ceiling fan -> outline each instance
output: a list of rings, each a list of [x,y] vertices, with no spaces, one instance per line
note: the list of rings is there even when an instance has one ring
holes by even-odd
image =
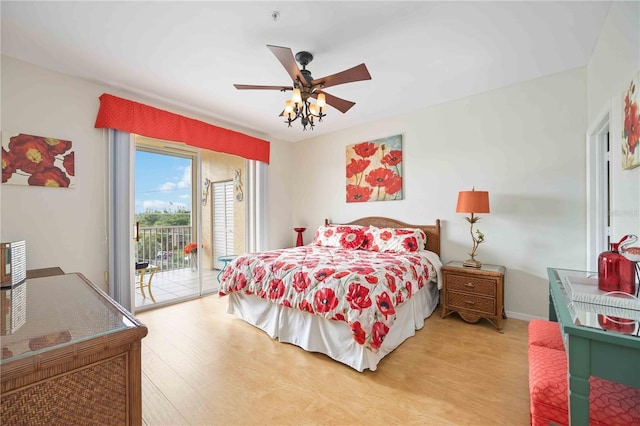
[[[343,113],[347,112],[355,103],[332,95],[324,91],[325,88],[347,83],[372,79],[364,63],[338,73],[317,79],[313,78],[310,71],[305,68],[313,59],[313,55],[306,51],[299,52],[294,56],[290,48],[270,45],[266,45],[285,68],[293,82],[291,86],[272,86],[233,84],[237,89],[242,90],[252,89],[263,90],[278,90],[282,92],[289,91],[293,92],[291,100],[286,101],[285,110],[279,115],[286,117],[290,128],[292,122],[300,118],[304,131],[309,125],[312,130],[316,121],[321,121],[326,114],[326,105],[330,105]],[[310,98],[316,99],[315,103],[311,102]],[[297,66],[296,61],[301,65],[302,69]]]

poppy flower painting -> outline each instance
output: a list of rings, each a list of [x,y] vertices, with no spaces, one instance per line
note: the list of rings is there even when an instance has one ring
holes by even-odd
[[[640,166],[640,111],[639,107],[640,97],[640,72],[631,82],[624,96],[623,119],[622,142],[622,169],[631,169]]]
[[[75,180],[75,157],[71,141],[49,137],[37,136],[11,132],[2,132],[2,183],[20,185],[70,188],[74,186]]]
[[[397,200],[402,200],[402,134],[389,137],[350,145],[346,149],[346,199],[347,203],[358,202]]]

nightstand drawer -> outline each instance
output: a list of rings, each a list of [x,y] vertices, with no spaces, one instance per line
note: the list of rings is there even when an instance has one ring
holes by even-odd
[[[457,308],[482,313],[486,313],[492,315],[496,315],[496,302],[495,298],[489,298],[466,293],[461,293],[449,291],[445,294],[446,299],[446,303],[449,308]]]
[[[447,285],[447,291],[458,291],[471,293],[481,295],[492,296],[493,298],[496,294],[496,280],[492,279],[487,279],[476,277],[459,275],[450,273],[446,273]]]

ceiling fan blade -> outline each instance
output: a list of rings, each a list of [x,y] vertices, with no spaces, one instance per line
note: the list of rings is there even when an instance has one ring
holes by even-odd
[[[371,79],[371,76],[365,64],[363,63],[347,70],[328,76],[311,81],[312,86],[319,84],[324,88],[346,83]]]
[[[300,71],[297,65],[293,54],[290,48],[270,45],[266,45],[272,52],[284,67],[294,82],[298,81],[302,82],[306,81]]]
[[[293,90],[293,86],[270,86],[256,85],[252,85],[234,84],[234,87],[239,90],[255,89],[260,90],[274,90],[285,91],[289,90],[289,91]]]
[[[350,101],[331,95],[328,93],[323,91],[325,97],[326,103],[330,105],[345,114],[349,109],[355,105],[355,102]],[[317,92],[311,95],[313,98],[317,98]]]

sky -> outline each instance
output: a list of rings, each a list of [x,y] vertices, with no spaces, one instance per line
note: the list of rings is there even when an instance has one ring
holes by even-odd
[[[136,150],[135,165],[135,212],[140,213],[150,210],[164,211],[165,208],[173,212],[179,208],[191,211],[191,159]]]

